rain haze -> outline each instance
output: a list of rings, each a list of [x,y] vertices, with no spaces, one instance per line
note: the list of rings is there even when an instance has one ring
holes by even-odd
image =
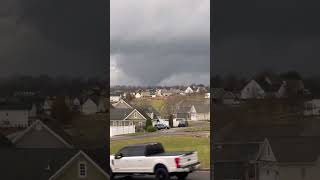
[[[106,55],[107,39],[107,27],[105,12],[106,2],[102,1],[96,1],[92,2],[71,0],[67,1],[61,0],[32,0],[28,1],[20,0],[4,0],[0,2],[0,58],[1,62],[0,71],[0,77],[9,76],[13,74],[32,75],[46,74],[50,75],[77,76],[87,77],[90,76],[103,76],[106,71],[108,55]]]
[[[141,0],[137,1],[125,0],[119,1],[115,0],[111,0],[111,16],[110,23],[111,39],[110,44],[111,48],[110,61],[111,85],[186,85],[192,83],[200,83],[208,85],[210,77],[210,0],[177,0],[173,1],[167,0]]]

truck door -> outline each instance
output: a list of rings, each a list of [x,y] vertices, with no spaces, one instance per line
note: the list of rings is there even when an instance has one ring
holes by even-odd
[[[124,148],[120,150],[115,156],[120,155],[120,153],[122,157],[117,159],[117,158],[116,156],[113,162],[115,170],[115,172],[126,172],[128,168],[128,164],[127,161],[128,161],[127,159],[130,154],[129,155],[129,150],[128,148]]]

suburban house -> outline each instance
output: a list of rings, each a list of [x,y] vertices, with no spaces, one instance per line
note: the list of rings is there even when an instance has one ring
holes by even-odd
[[[102,169],[100,164],[98,165],[96,160],[91,157],[83,151],[74,149],[27,149],[5,148],[0,148],[0,157],[4,163],[1,164],[0,167],[2,171],[1,176],[2,179],[26,179],[49,180],[66,180],[70,179],[79,180],[83,179],[88,180],[106,180],[110,179],[106,171]],[[14,169],[14,172],[11,170]]]
[[[120,92],[114,92],[110,93],[110,102],[113,103],[119,102],[122,97],[122,93]]]
[[[320,99],[312,99],[312,100],[305,102],[304,106],[305,105],[304,115],[307,116],[319,116],[320,114]]]
[[[185,93],[187,94],[191,94],[195,92],[196,92],[196,88],[195,90],[194,88],[190,86],[186,88]]]
[[[210,99],[210,93],[205,93],[205,97],[206,99]]]
[[[213,97],[212,97],[215,103],[230,105],[236,105],[240,103],[239,99],[238,98],[233,92],[224,90],[223,88],[213,88]]]
[[[279,179],[304,180],[304,179],[313,180],[319,179],[320,164],[319,160],[320,154],[319,137],[276,137],[272,138],[268,138],[270,144],[271,150],[275,157],[277,163],[279,175]]]
[[[307,91],[304,86],[304,84],[302,80],[284,80],[279,89],[278,93],[278,97],[287,97],[292,95],[296,96],[297,95],[304,95],[302,96],[308,95]]]
[[[219,142],[215,143],[215,161],[214,159],[215,172],[214,179],[221,180],[234,179],[243,180],[241,179],[249,180],[253,179],[258,180],[280,180],[284,179],[297,180],[305,180],[303,179],[314,180],[319,179],[320,164],[319,161],[320,154],[319,137],[296,137],[268,137],[263,140],[254,142],[234,142],[226,143],[228,142],[221,143]]]
[[[161,118],[160,115],[161,114],[154,109],[155,108],[149,107],[144,107],[142,108],[137,108],[139,112],[142,112],[146,114],[146,116],[147,114],[149,118],[153,120],[157,120],[157,119]]]
[[[107,163],[105,159],[106,156],[103,149],[88,149],[80,150],[75,148],[72,143],[72,138],[58,125],[49,120],[43,121],[37,120],[25,130],[8,135],[7,138],[13,145],[6,148],[0,148],[1,158],[4,162],[0,167],[3,171],[1,177],[5,179],[28,179],[51,180],[84,179],[103,180],[110,178],[106,172]],[[0,144],[8,144],[2,137]],[[12,173],[12,168],[15,168],[15,173]]]
[[[279,173],[278,168],[276,165],[276,161],[272,152],[269,144],[267,140],[266,140],[262,142],[244,142],[236,143],[238,142],[223,143],[217,142],[215,143],[214,160],[214,165],[215,169],[214,178],[216,180],[255,180],[279,180]]]
[[[260,99],[268,97],[284,98],[292,95],[296,96],[297,95],[303,95],[306,93],[306,89],[304,88],[304,84],[302,80],[286,79],[282,79],[279,77],[274,77],[270,78],[269,76],[260,76],[254,79],[253,79],[244,86],[241,91],[241,96],[240,94],[241,99]]]
[[[174,114],[176,118],[184,118],[187,120],[197,121],[202,120],[210,120],[210,103],[206,103],[206,101],[192,101],[184,100],[186,101],[181,101],[177,103],[176,108]]]
[[[266,92],[265,91],[255,80],[251,80],[241,91],[241,99],[261,99],[265,97],[266,96]]]
[[[210,105],[208,104],[194,104],[196,105],[192,105],[190,111],[190,120],[195,121],[209,121],[210,119]]]
[[[120,109],[128,109],[133,108],[130,104],[125,101],[126,100],[121,99],[119,102],[112,104],[112,107]]]
[[[138,92],[138,93],[135,94],[135,98],[140,99],[138,98],[142,98],[142,94]]]
[[[21,131],[8,135],[7,138],[12,141],[13,144],[18,148],[32,148],[30,149],[39,148],[73,148],[71,136],[66,133],[61,127],[54,123],[50,121],[46,121],[36,120],[36,121],[32,123],[29,127]]]
[[[72,102],[72,110],[76,112],[79,112],[81,109],[81,103],[79,99],[78,98],[74,98]]]
[[[142,131],[145,127],[147,119],[151,119],[146,114],[133,108],[130,109],[126,108],[127,109],[121,108],[114,108],[110,109],[110,132],[111,132],[115,129],[119,130],[119,126],[121,128],[126,127],[128,126],[132,128],[133,124],[135,128],[134,131],[128,131],[130,132],[128,133],[133,133],[137,131]],[[121,134],[127,134],[128,132],[124,132]]]
[[[106,101],[101,97],[90,97],[82,104],[81,109],[83,114],[94,114],[100,112],[105,112],[106,110]]]
[[[206,93],[209,91],[205,88],[207,87],[201,86],[200,86],[196,89],[196,93]]]
[[[188,120],[190,120],[191,116],[191,107],[189,106],[184,107],[182,106],[178,106],[174,114],[175,117],[178,118],[182,118]]]
[[[53,101],[53,99],[49,97],[47,97],[44,101],[42,107],[43,112],[48,115],[52,114],[51,113]]]
[[[3,127],[28,127],[29,123],[29,118],[31,117],[35,117],[37,113],[37,109],[35,105],[23,104],[1,104],[0,107],[0,126]]]

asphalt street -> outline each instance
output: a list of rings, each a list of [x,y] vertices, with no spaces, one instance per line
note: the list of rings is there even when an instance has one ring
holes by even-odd
[[[191,173],[186,180],[210,180],[210,172],[208,171],[198,171]],[[116,177],[115,180],[130,180],[128,179],[133,180],[154,180],[154,176],[135,176],[130,178],[122,177]],[[176,178],[174,177],[171,178],[172,180],[176,180]]]

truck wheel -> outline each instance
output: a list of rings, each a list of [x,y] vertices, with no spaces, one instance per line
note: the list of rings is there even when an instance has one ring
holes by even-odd
[[[158,180],[169,180],[170,178],[170,176],[166,168],[160,167],[156,169],[155,174],[155,179]]]
[[[179,180],[185,180],[187,177],[189,173],[180,173],[176,175],[178,179]]]

